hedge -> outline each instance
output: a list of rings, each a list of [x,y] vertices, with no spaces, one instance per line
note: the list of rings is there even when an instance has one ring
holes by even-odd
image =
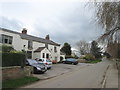
[[[2,52],[2,67],[15,66],[19,66],[24,67],[25,66],[25,62],[26,56],[24,53],[14,53],[8,52],[10,53],[4,52]]]

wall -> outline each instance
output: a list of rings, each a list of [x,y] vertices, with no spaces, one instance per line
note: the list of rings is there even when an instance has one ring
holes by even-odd
[[[41,59],[43,55],[44,52],[45,55],[45,59],[46,57],[47,52],[48,53],[50,58],[50,60],[52,60],[50,51],[46,48],[42,50],[41,53]]]
[[[26,66],[24,69],[19,66],[15,66],[11,67],[3,67],[2,70],[2,80],[11,79],[13,79],[25,76],[31,76],[31,73],[33,69],[31,66]]]
[[[60,46],[56,46],[57,48],[57,52],[54,52],[54,45],[48,45],[48,49],[50,50],[52,58],[52,60],[56,60],[55,59],[56,56],[57,58],[58,63],[60,60]]]
[[[13,36],[13,39],[12,44],[14,48],[15,49],[19,51],[21,51],[22,46],[21,43],[21,38],[18,34],[2,31],[4,30],[0,30],[0,34],[8,35],[9,36]]]
[[[34,53],[33,54],[33,59],[40,58],[41,58],[41,53],[40,52],[36,52]]]

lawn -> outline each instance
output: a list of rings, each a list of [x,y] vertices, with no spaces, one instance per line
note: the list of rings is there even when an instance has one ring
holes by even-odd
[[[28,76],[30,77],[27,76],[25,77],[15,79],[7,80],[6,80],[2,82],[2,88],[17,88],[21,86],[22,86],[35,82],[39,80],[37,77]]]
[[[91,63],[92,64],[97,63],[103,61],[101,60],[90,60],[92,61],[87,61],[87,63]]]

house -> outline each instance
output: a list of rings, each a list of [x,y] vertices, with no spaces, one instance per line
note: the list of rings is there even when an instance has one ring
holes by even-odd
[[[60,44],[56,43],[51,40],[50,39],[49,35],[45,35],[47,36],[44,38],[37,37],[30,35],[27,34],[27,29],[23,28],[22,32],[21,33],[6,29],[2,28],[0,28],[0,38],[1,36],[0,44],[11,45],[13,46],[15,50],[19,51],[24,50],[27,52],[27,58],[31,59],[40,58],[47,58],[51,60],[55,60],[60,61]]]
[[[60,58],[61,56],[60,60],[64,60],[65,58],[65,56],[66,54],[62,52],[60,52]]]

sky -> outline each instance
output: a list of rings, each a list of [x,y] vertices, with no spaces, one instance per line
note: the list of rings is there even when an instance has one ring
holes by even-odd
[[[24,1],[13,1],[8,0],[1,2],[0,3],[0,27],[8,29],[19,32],[21,32],[22,28],[27,28],[28,30],[28,32],[27,33],[31,35],[44,38],[48,33],[50,35],[50,39],[62,45],[65,43],[63,42],[68,42],[72,47],[76,47],[76,43],[81,40],[84,40],[88,42],[95,40],[103,33],[103,29],[95,22],[95,17],[94,8],[91,3],[91,6],[88,5],[88,2],[82,2],[79,0],[42,0],[36,1],[38,0]]]

